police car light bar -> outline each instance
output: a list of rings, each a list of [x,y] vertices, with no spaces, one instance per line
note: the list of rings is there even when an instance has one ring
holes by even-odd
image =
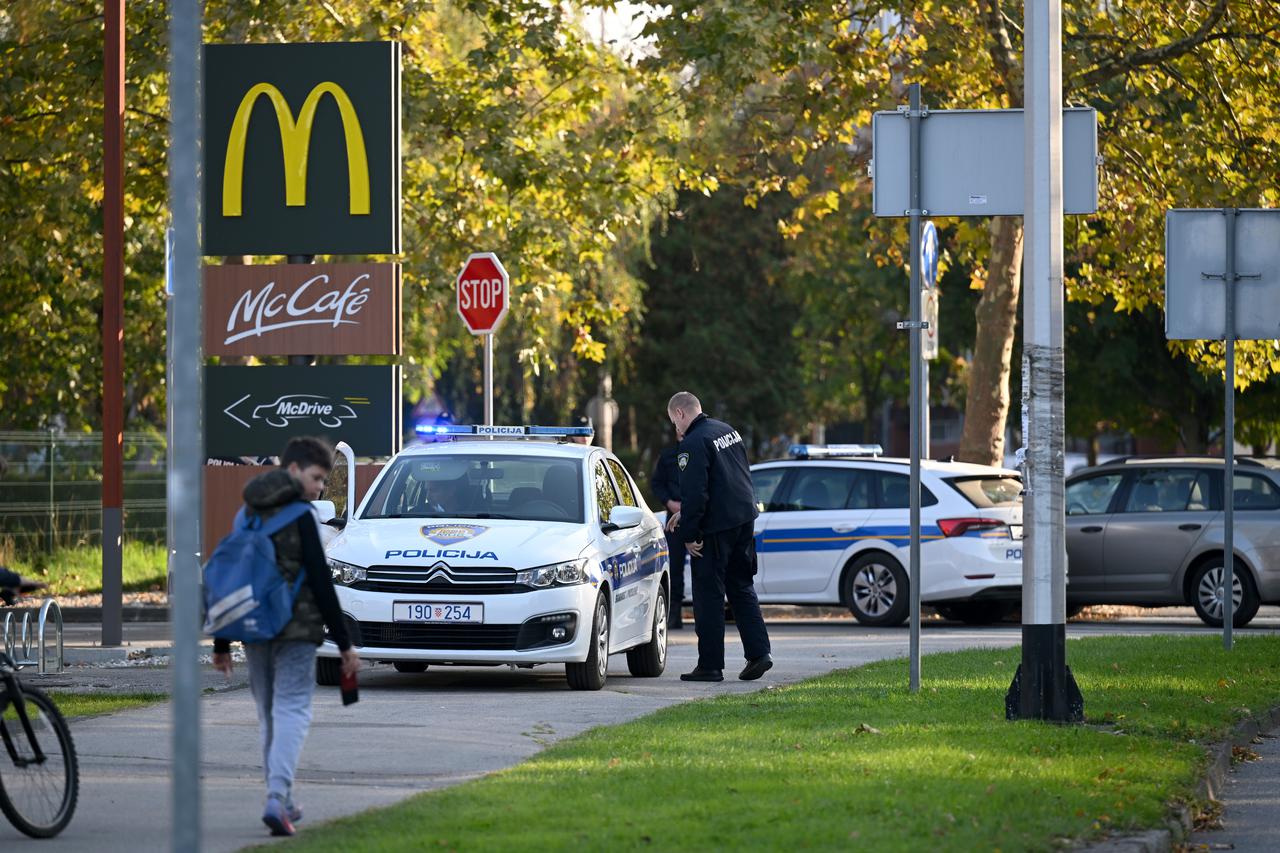
[[[470,436],[493,437],[550,437],[554,438],[591,437],[595,434],[592,427],[554,427],[523,425],[431,425],[423,424],[415,427],[415,432],[420,435],[429,436]]]
[[[793,458],[802,459],[878,456],[883,455],[883,449],[881,445],[875,444],[843,444],[821,445],[797,444],[791,446],[789,451]]]

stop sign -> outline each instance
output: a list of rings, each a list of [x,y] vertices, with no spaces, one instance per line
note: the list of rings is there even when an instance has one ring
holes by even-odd
[[[493,333],[507,312],[509,277],[495,253],[487,252],[471,254],[457,277],[457,311],[471,333],[477,335]]]

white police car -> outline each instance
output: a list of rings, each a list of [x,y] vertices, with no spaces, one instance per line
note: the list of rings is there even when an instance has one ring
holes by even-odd
[[[446,426],[421,428],[438,441],[404,449],[380,473],[355,512],[325,549],[353,645],[363,659],[391,662],[401,672],[421,672],[430,664],[530,666],[564,662],[571,688],[599,690],[606,681],[609,654],[626,650],[630,673],[655,678],[665,667],[667,635],[668,555],[660,524],[640,499],[635,483],[615,456],[601,448],[567,441],[592,434],[590,428]],[[321,684],[338,683],[338,649],[327,640],[319,651],[317,679]]]
[[[755,527],[759,571],[755,583],[762,603],[838,603],[848,607],[859,622],[871,625],[898,625],[908,616],[909,460],[883,458],[877,445],[793,446],[790,458],[752,465],[752,479],[761,511]],[[1012,611],[1021,597],[1022,487],[1017,471],[964,463],[921,460],[921,601],[933,605],[943,616],[970,622],[995,621]]]
[[[899,625],[907,619],[909,607],[909,459],[883,458],[877,445],[794,445],[790,458],[759,463],[750,468],[759,511],[754,528],[758,567],[754,585],[760,602],[769,604],[837,604],[848,607],[859,623],[880,626]],[[1022,514],[1020,477],[1015,470],[963,463],[921,460],[921,599],[945,617],[972,623],[997,621],[1014,610],[1021,598]]]

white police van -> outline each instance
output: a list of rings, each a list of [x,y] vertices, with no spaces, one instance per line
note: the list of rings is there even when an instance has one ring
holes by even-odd
[[[907,620],[909,607],[909,459],[883,458],[879,445],[793,445],[790,458],[759,463],[751,468],[759,515],[754,527],[758,569],[754,585],[761,604],[837,604],[847,607],[860,623],[876,626],[896,626]],[[1021,600],[1022,564],[1022,487],[1018,471],[990,466],[921,459],[921,601],[933,606],[943,617],[976,624],[997,621],[1012,612]]]
[[[572,688],[595,690],[605,685],[609,654],[626,651],[630,673],[654,678],[664,671],[667,645],[668,553],[660,524],[641,499],[636,485],[617,458],[601,448],[569,441],[592,436],[590,427],[431,426],[418,429],[432,442],[403,449],[379,474],[353,515],[327,522],[342,529],[326,543],[326,553],[353,646],[362,659],[393,663],[400,672],[422,672],[429,664],[530,666],[563,662]],[[338,649],[327,640],[318,651],[317,680],[324,685],[338,683]]]

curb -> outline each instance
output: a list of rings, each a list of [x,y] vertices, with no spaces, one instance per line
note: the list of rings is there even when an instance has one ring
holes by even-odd
[[[145,606],[136,605],[122,607],[122,622],[170,622],[170,611],[168,606]],[[86,623],[101,623],[103,609],[99,606],[73,606],[60,608],[63,622]]]
[[[1195,796],[1202,801],[1215,800],[1225,785],[1227,775],[1232,766],[1233,747],[1249,745],[1258,735],[1280,728],[1280,705],[1239,723],[1225,741],[1207,749],[1210,760],[1204,774],[1195,787]],[[1112,838],[1075,848],[1083,853],[1172,853],[1177,845],[1187,840],[1194,831],[1194,814],[1184,805],[1180,805],[1166,822],[1167,828],[1151,830]]]

